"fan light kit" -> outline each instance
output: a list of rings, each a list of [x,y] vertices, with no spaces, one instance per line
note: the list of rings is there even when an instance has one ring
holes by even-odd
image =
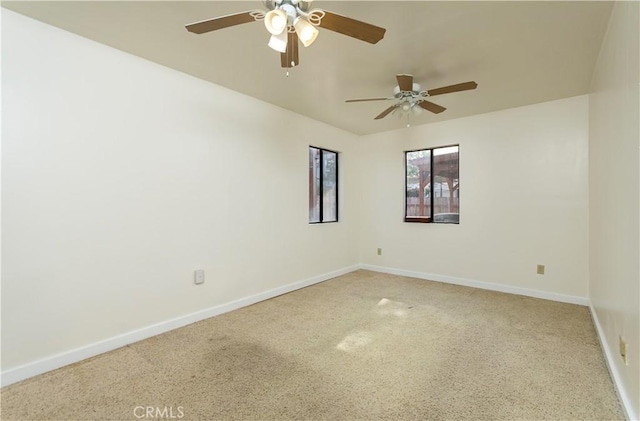
[[[311,9],[312,1],[294,0],[263,0],[263,4],[268,11],[258,10],[243,12],[198,22],[186,25],[186,29],[191,33],[201,34],[241,24],[263,20],[267,31],[272,35],[267,43],[269,47],[281,53],[281,67],[290,68],[299,64],[298,49],[298,40],[306,47],[310,46],[316,39],[319,33],[317,26],[373,44],[383,39],[386,29],[320,9]]]
[[[296,7],[299,1],[275,0],[276,8],[267,12],[264,16],[264,23],[266,28],[272,35],[268,45],[278,52],[285,53],[288,41],[287,33],[295,31],[299,39],[305,47],[309,46],[317,39],[318,31],[314,25],[318,25],[324,16],[324,12],[320,10],[313,10],[307,13]]]
[[[421,90],[421,86],[413,81],[413,76],[406,74],[398,74],[396,77],[398,84],[394,89],[392,97],[346,100],[347,103],[354,102],[376,101],[383,100],[397,100],[395,104],[389,107],[373,119],[381,119],[392,113],[400,116],[407,115],[407,127],[409,127],[409,115],[420,115],[424,109],[437,114],[446,110],[446,108],[426,100],[427,97],[444,94],[468,90],[476,89],[478,85],[475,81],[466,82],[429,90]]]

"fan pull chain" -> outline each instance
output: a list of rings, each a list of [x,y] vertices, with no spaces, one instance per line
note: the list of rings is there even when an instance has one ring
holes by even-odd
[[[290,71],[291,68],[295,67],[295,62],[293,61],[291,61],[291,67],[287,67],[286,73],[286,77],[289,77]]]

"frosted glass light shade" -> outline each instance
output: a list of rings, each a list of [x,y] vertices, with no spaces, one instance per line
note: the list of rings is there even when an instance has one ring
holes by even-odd
[[[298,37],[305,47],[310,46],[314,42],[318,35],[319,31],[311,24],[303,18],[298,17],[294,23],[294,27],[298,36]]]
[[[271,34],[276,35],[283,33],[287,27],[287,15],[285,11],[281,9],[275,9],[270,11],[265,15],[264,22],[266,28]]]
[[[278,52],[285,53],[287,48],[288,34],[286,30],[281,33],[276,35],[272,35],[268,43],[268,46]]]

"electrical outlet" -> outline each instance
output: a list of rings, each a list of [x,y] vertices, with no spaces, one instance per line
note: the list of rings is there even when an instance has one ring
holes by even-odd
[[[378,256],[382,255],[382,248],[377,248],[377,255],[380,255]]]
[[[537,274],[544,275],[545,271],[545,266],[543,265],[538,264],[537,267]]]
[[[619,337],[619,351],[625,365],[627,365],[628,364],[627,359],[627,353],[626,351],[627,345],[622,336],[620,334]]]
[[[201,270],[196,270],[194,273],[194,283],[197,285],[203,284],[205,280],[205,275],[204,270],[200,269]]]

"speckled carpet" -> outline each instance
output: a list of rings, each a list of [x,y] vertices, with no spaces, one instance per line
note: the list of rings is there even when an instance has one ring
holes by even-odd
[[[365,271],[358,271],[146,340],[1,389],[2,420],[125,420],[148,419],[220,420],[230,419],[273,420],[290,419],[367,420],[624,420],[624,415],[613,388],[587,307]]]

